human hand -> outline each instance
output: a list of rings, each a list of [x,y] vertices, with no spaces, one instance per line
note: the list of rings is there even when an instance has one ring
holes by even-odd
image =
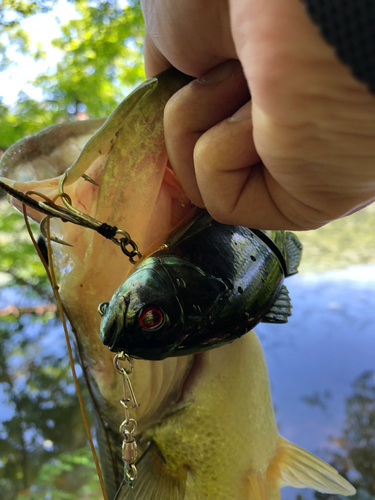
[[[165,136],[170,163],[189,197],[197,206],[204,207],[220,222],[265,229],[313,229],[362,208],[375,200],[375,99],[337,58],[333,50],[321,37],[299,0],[231,0],[227,2],[223,0],[143,0],[142,5],[146,24],[145,61],[148,77],[171,66],[198,78],[180,91],[169,101],[165,113]]]

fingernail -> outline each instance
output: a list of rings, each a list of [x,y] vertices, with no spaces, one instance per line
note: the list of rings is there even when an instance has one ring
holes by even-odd
[[[249,120],[253,117],[252,116],[251,101],[249,101],[233,114],[227,121],[238,122]]]
[[[231,59],[215,67],[200,78],[196,81],[205,84],[213,84],[221,82],[225,80],[230,77],[235,75],[242,71],[241,63],[237,60]]]

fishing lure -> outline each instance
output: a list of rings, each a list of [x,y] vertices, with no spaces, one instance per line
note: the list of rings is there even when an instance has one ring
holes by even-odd
[[[37,243],[40,250],[48,265],[48,257],[46,251],[46,238],[47,240],[46,228],[47,216],[58,218],[64,222],[69,222],[96,231],[104,237],[111,240],[120,247],[122,251],[129,259],[131,263],[135,264],[135,258],[140,258],[141,255],[136,244],[127,232],[116,227],[99,221],[75,209],[70,203],[70,198],[64,193],[63,188],[67,173],[63,173],[60,182],[60,192],[57,197],[61,198],[66,207],[62,207],[55,204],[55,200],[51,200],[40,193],[32,191],[24,193],[16,189],[0,180],[0,187],[11,196],[19,200],[25,205],[37,211],[46,215],[40,222],[40,236]],[[68,246],[73,246],[62,240],[50,236],[51,241]],[[44,201],[37,201],[28,194],[33,194],[37,196],[42,197]],[[96,184],[90,177],[84,174],[82,177],[89,182]]]
[[[102,316],[100,333],[102,341],[113,352],[123,351],[133,357],[142,359],[155,360],[199,352],[226,344],[242,336],[260,322],[277,323],[286,323],[291,313],[291,305],[287,289],[283,284],[284,278],[297,273],[303,247],[294,233],[282,231],[261,231],[238,226],[224,225],[213,220],[207,212],[203,210],[194,220],[173,232],[163,247],[146,257],[117,290],[110,301],[100,304],[98,310]]]

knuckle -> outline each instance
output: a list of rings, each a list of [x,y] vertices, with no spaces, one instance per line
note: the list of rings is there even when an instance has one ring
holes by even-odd
[[[213,218],[215,220],[222,224],[234,224],[233,211],[233,207],[228,199],[226,199],[222,196],[214,196],[209,196],[209,200],[206,204],[206,208],[209,213]]]
[[[193,132],[199,128],[199,123],[201,115],[201,108],[192,98],[191,91],[188,85],[178,91],[170,98],[165,107],[164,114],[164,124],[170,133],[177,133],[182,130],[191,131]]]

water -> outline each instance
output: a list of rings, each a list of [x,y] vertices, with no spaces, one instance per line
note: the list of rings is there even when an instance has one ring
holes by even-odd
[[[356,393],[352,383],[365,372],[375,371],[375,266],[356,266],[349,269],[318,274],[298,275],[286,281],[293,304],[293,314],[287,326],[261,324],[256,329],[264,347],[268,363],[274,404],[281,435],[330,462],[333,454],[341,449],[333,440],[342,437],[348,412],[347,398]],[[307,491],[288,488],[282,490],[282,499],[293,499],[301,492],[305,498],[311,498]],[[356,428],[357,434],[362,429]],[[353,478],[357,475],[352,471]],[[374,427],[372,433],[375,438]]]

